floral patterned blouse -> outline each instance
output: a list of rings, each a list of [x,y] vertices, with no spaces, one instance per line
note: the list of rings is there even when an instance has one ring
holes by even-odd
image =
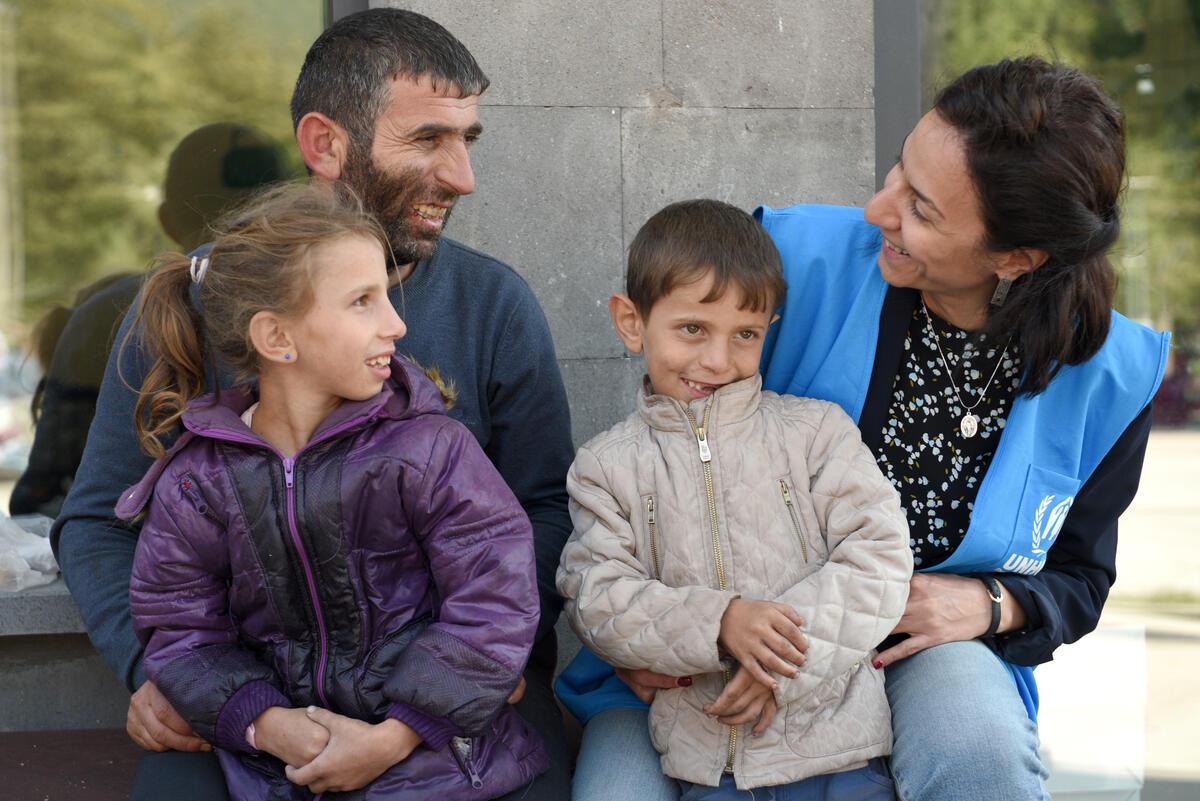
[[[992,458],[1021,377],[1021,363],[1011,344],[989,341],[985,334],[965,332],[929,312],[918,302],[907,330],[900,369],[896,375],[877,459],[881,469],[900,494],[910,528],[910,542],[916,568],[926,568],[944,561],[960,544],[968,528],[975,497]],[[967,410],[962,401],[978,419],[978,432],[968,439],[960,430],[960,422]],[[945,369],[947,364],[959,391],[957,396]],[[939,338],[944,361],[931,332]],[[994,369],[995,377],[987,386]]]

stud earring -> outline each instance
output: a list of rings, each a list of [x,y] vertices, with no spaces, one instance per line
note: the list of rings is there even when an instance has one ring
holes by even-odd
[[[292,355],[289,353],[285,353],[283,357],[285,361],[289,361],[292,359]]]

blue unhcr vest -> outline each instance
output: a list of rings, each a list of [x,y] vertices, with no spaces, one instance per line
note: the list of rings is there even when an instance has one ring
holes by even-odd
[[[1046,390],[1034,397],[1018,396],[1013,404],[995,454],[979,490],[965,539],[949,558],[933,568],[940,573],[1009,572],[1031,575],[1040,571],[1077,492],[1135,417],[1149,404],[1164,374],[1170,335],[1157,333],[1114,312],[1108,337],[1099,352],[1084,364],[1064,367]],[[878,230],[864,221],[861,209],[826,206],[797,206],[780,210],[761,207],[754,213],[779,247],[789,288],[780,322],[771,328],[763,349],[764,389],[836,402],[856,421],[861,415],[872,372],[879,333],[879,318],[887,288],[876,266],[881,241]],[[582,722],[603,708],[644,706],[602,661],[583,648],[555,685],[564,703]],[[1036,719],[1037,695],[1032,668],[1005,663],[1032,719]]]

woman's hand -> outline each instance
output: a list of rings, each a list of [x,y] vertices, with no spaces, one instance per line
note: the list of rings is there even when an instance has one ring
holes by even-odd
[[[882,668],[930,647],[950,642],[971,640],[983,635],[990,625],[992,601],[983,582],[976,578],[951,574],[916,573],[910,583],[910,591],[905,611],[893,632],[910,634],[908,638],[879,654],[873,664],[877,668]],[[1016,630],[1024,625],[1024,611],[1008,593],[1002,591],[1002,610],[1000,631]]]
[[[277,757],[287,765],[298,768],[310,764],[326,747],[330,738],[330,731],[308,717],[304,708],[269,707],[254,720],[254,739],[258,748]]]
[[[397,720],[389,718],[375,725],[337,714],[319,707],[307,707],[306,713],[309,720],[327,729],[329,733],[329,742],[321,754],[300,769],[289,766],[285,769],[286,777],[295,784],[306,786],[315,794],[328,791],[341,792],[359,789],[367,785],[392,766],[407,758],[422,740],[411,728]]]
[[[728,682],[717,700],[703,709],[706,714],[717,717],[722,724],[733,726],[758,721],[750,734],[758,736],[769,727],[777,710],[777,706],[772,689],[755,680],[748,671],[739,669],[732,680]]]
[[[680,677],[671,676],[648,670],[633,670],[622,668],[614,668],[615,673],[634,693],[642,701],[648,704],[652,702],[658,689],[668,689],[691,686],[693,682],[692,677],[688,676]]]
[[[774,690],[778,683],[769,675],[768,670],[790,678],[797,676],[797,668],[805,666],[807,644],[799,629],[805,622],[792,607],[783,603],[736,598],[730,602],[721,620],[718,642],[741,665],[741,671],[749,672],[756,681]]]

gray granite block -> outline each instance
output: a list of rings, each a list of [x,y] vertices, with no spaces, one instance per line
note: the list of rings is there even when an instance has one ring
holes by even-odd
[[[604,359],[579,359],[559,360],[570,404],[573,439],[577,447],[626,417],[632,410],[644,368],[642,358],[626,356]]]
[[[658,209],[671,202],[694,197],[715,197],[748,210],[761,203],[781,207],[803,202],[861,205],[871,197],[874,187],[873,113],[869,110],[813,110],[661,108],[623,111],[622,142],[624,173],[624,234],[626,247],[639,226]]]
[[[828,108],[869,108],[873,107],[874,56],[873,0],[840,0],[834,4],[820,0],[757,0],[751,3],[704,0],[663,0],[664,79],[666,87],[686,107]]]
[[[620,355],[619,341],[611,334],[606,305],[608,297],[622,285],[620,115],[615,108],[485,108],[481,114],[486,132],[472,152],[477,176],[477,193],[461,199],[447,230],[450,236],[509,263],[530,282],[548,317],[559,358],[602,357]]]
[[[650,106],[652,94],[662,86],[662,29],[659,3],[640,0],[608,0],[599,6],[582,4],[568,0],[441,0],[394,0],[386,5],[411,9],[437,20],[466,45],[492,82],[482,102],[497,105],[593,106]]]

